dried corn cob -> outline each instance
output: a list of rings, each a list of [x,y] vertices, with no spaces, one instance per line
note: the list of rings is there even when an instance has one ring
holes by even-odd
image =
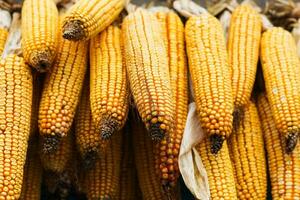
[[[56,60],[51,73],[47,73],[44,84],[39,112],[39,118],[38,120],[40,133],[44,138],[43,151],[49,153],[54,152],[56,149],[59,142],[60,138],[66,136],[70,129],[75,113],[76,108],[78,103],[85,75],[87,63],[87,42],[72,42],[61,38],[59,50]]]
[[[2,53],[3,52],[6,41],[8,35],[8,31],[6,29],[0,28],[0,57]]]
[[[137,169],[138,179],[142,194],[144,200],[154,200],[158,199],[162,200],[166,200],[167,198],[164,193],[161,189],[161,185],[158,178],[155,173],[155,160],[153,151],[154,147],[154,143],[146,135],[147,131],[142,123],[138,122],[139,123],[132,123],[133,143],[134,150],[135,164]]]
[[[259,55],[259,50],[262,26],[261,18],[258,12],[253,8],[249,5],[242,5],[236,8],[232,14],[229,31],[228,40],[228,60],[231,72],[231,82],[235,108],[234,115],[236,117],[237,125],[238,127],[238,122],[243,115],[243,108],[247,105],[250,100],[251,95],[255,79],[258,59]]]
[[[49,71],[56,54],[58,43],[58,35],[59,33],[57,28],[59,24],[58,17],[58,11],[55,4],[52,0],[25,0],[22,7],[22,47],[24,58],[27,63],[41,72]]]
[[[286,144],[286,150],[288,153],[293,151],[296,146],[298,140],[300,129],[300,100],[299,98],[300,94],[298,76],[300,71],[298,66],[300,66],[296,48],[295,42],[291,34],[283,29],[274,27],[263,33],[261,44],[261,55],[263,74],[265,82],[267,95],[270,102],[272,112],[276,126],[280,133],[285,136]]]
[[[264,138],[267,153],[270,178],[271,180],[271,184],[272,200],[290,199],[291,200],[300,199],[300,159],[300,145],[297,145],[292,154],[285,154],[285,147],[284,140],[282,140],[283,136],[279,134],[278,130],[276,129],[275,122],[271,110],[271,106],[267,99],[266,95],[261,95],[258,100],[258,107],[260,119],[262,123],[262,130]]]
[[[162,181],[162,184],[166,187],[175,186],[179,176],[178,159],[181,141],[185,125],[188,109],[188,89],[187,66],[184,43],[184,26],[179,17],[173,12],[159,12],[155,14],[162,24],[162,28],[165,35],[164,37],[167,49],[169,66],[171,86],[173,94],[173,98],[175,103],[175,118],[174,129],[171,130],[168,138],[164,138],[160,143],[156,144],[156,150],[158,154],[156,156],[156,170]]]
[[[199,16],[191,17],[187,22],[185,31],[186,35],[187,50],[190,66],[190,70],[197,109],[201,124],[203,128],[209,135],[211,143],[211,151],[214,155],[221,149],[223,141],[230,135],[232,129],[233,115],[233,101],[232,90],[230,82],[230,76],[229,67],[227,61],[227,56],[223,31],[220,22],[214,17],[206,13],[204,13]]]
[[[233,132],[229,140],[229,151],[233,166],[238,197],[238,199],[266,199],[267,188],[266,165],[264,147],[262,131],[261,130],[259,117],[254,103],[250,101],[248,105],[244,109],[244,116],[239,125],[238,129]]]
[[[40,198],[41,193],[42,173],[42,167],[40,159],[38,152],[38,139],[36,134],[34,137],[29,140],[29,145],[27,153],[27,157],[26,162],[24,168],[24,176],[23,180],[21,196],[20,196],[19,200],[39,200]]]
[[[3,51],[6,43],[6,41],[8,37],[8,29],[10,28],[11,22],[11,16],[9,12],[10,11],[4,10],[1,7],[0,9],[0,41],[0,58],[1,56]]]
[[[63,38],[71,40],[83,40],[83,39],[87,40],[95,36],[102,31],[114,21],[119,15],[125,5],[125,0],[92,0],[88,1],[84,0],[79,0],[69,11],[66,16],[63,22]]]
[[[92,168],[95,164],[96,161],[99,157],[99,153],[103,152],[107,143],[107,141],[101,139],[99,133],[95,129],[94,123],[92,122],[92,118],[90,104],[90,91],[89,84],[90,80],[87,74],[85,81],[82,93],[81,100],[77,109],[75,121],[75,127],[76,141],[78,149],[83,161],[84,168]]]
[[[210,150],[209,138],[207,137],[196,147],[198,152],[201,157],[203,163],[207,173],[209,184],[211,199],[212,200],[226,199],[231,200],[237,200],[237,194],[235,186],[234,174],[232,164],[230,158],[227,142],[225,140],[223,146],[220,150],[218,154],[213,154]]]
[[[41,159],[44,170],[51,171],[58,174],[64,172],[68,163],[72,157],[74,141],[73,140],[73,132],[75,132],[71,129],[67,136],[68,137],[64,137],[58,147],[58,148],[55,152],[51,154],[47,154],[43,153],[41,155]],[[40,148],[42,148],[42,144],[40,144]],[[42,137],[41,141],[41,143],[43,139]]]
[[[18,199],[21,193],[23,174],[23,167],[25,163],[27,146],[30,130],[30,122],[32,98],[32,75],[29,66],[27,66],[22,58],[12,54],[8,56],[0,61],[0,89],[1,93],[0,98],[0,150],[0,157],[0,182],[0,199]]]
[[[142,119],[150,133],[150,136],[155,140],[160,140],[164,137],[166,132],[170,130],[174,121],[173,117],[175,113],[175,108],[172,96],[170,80],[170,75],[168,65],[167,54],[159,22],[155,16],[147,11],[139,9],[133,13],[129,14],[123,21],[122,31],[124,40],[124,49],[127,71],[129,78],[132,93],[139,113]]]
[[[120,130],[124,126],[127,116],[129,104],[128,100],[129,90],[127,81],[125,64],[123,66],[121,46],[121,34],[120,30],[117,26],[111,25],[97,36],[91,39],[90,48],[90,78],[91,92],[90,96],[91,102],[91,110],[93,119],[97,132],[100,132],[101,137],[104,139],[110,138],[113,133]]]
[[[119,187],[120,167],[121,161],[122,139],[122,134],[120,130],[119,132],[115,134],[109,142],[106,154],[101,157],[96,163],[95,168],[92,169],[86,172],[86,176],[84,181],[85,183],[85,187],[88,199],[116,199],[119,193]]]

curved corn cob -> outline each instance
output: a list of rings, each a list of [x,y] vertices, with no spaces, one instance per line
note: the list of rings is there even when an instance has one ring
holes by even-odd
[[[7,37],[8,37],[8,31],[6,29],[2,28],[0,28],[0,56],[1,56],[5,46]]]
[[[73,130],[72,130],[68,133],[67,137],[64,137],[59,145],[57,150],[53,153],[51,154],[46,154],[42,153],[41,155],[41,159],[43,167],[45,170],[50,171],[57,173],[61,173],[65,170],[68,163],[72,157],[74,141],[73,140]]]
[[[30,133],[30,124],[32,97],[32,77],[30,68],[27,66],[22,58],[15,55],[10,55],[0,61],[0,89],[1,93],[0,98],[0,156],[0,199],[18,199],[21,193],[23,174],[23,167],[25,163],[28,137]]]
[[[155,14],[162,24],[162,27],[165,34],[165,41],[167,49],[169,63],[170,79],[171,86],[173,94],[173,98],[175,103],[175,119],[174,128],[169,133],[169,137],[164,139],[159,143],[155,147],[158,154],[156,156],[156,170],[162,181],[162,184],[166,187],[175,186],[179,177],[178,158],[182,136],[184,130],[188,109],[188,89],[187,66],[184,42],[184,26],[179,16],[172,12],[167,13],[165,12],[159,12]]]
[[[19,200],[39,200],[40,198],[41,193],[42,173],[42,167],[40,159],[38,152],[38,140],[37,136],[35,136],[29,140],[29,146],[28,148],[26,162],[24,168],[24,176],[23,180],[21,196],[20,196]]]
[[[87,195],[88,199],[116,199],[119,193],[119,182],[121,162],[122,139],[123,135],[120,130],[120,132],[116,133],[109,142],[107,149],[106,154],[97,161],[94,168],[86,172],[86,176],[84,181],[85,183],[85,188]]]
[[[44,83],[39,112],[39,118],[38,120],[40,133],[44,138],[43,151],[49,153],[54,152],[56,149],[59,142],[60,138],[66,136],[70,129],[75,113],[78,102],[80,98],[80,95],[85,75],[87,63],[87,42],[73,42],[62,39],[60,43],[59,52],[51,73],[47,73]]]
[[[220,22],[214,17],[209,14],[205,13],[199,16],[190,18],[187,22],[185,32],[189,62],[189,67],[191,75],[196,105],[202,128],[208,133],[211,141],[211,151],[215,154],[221,149],[223,141],[230,135],[232,129],[233,115],[233,101],[232,90],[230,82],[230,76],[229,67],[227,61],[227,56],[223,31]]]
[[[65,17],[63,23],[63,38],[71,40],[87,40],[95,36],[102,31],[114,21],[118,17],[125,5],[125,0],[88,0],[90,1],[83,0],[79,0],[68,12]]]
[[[91,39],[90,48],[90,64],[91,92],[90,96],[91,102],[91,109],[93,120],[97,130],[103,139],[108,139],[115,132],[120,130],[125,124],[129,107],[129,91],[126,74],[126,68],[122,61],[121,40],[121,34],[120,29],[116,26],[112,25],[95,37]]]
[[[258,12],[248,5],[241,5],[233,11],[230,24],[228,38],[228,61],[231,71],[231,82],[234,101],[235,111],[235,115],[236,119],[233,119],[238,122],[243,115],[243,108],[247,105],[250,100],[251,95],[256,75],[257,66],[259,54],[259,50],[262,27],[262,23],[261,18]]]
[[[262,123],[262,130],[265,142],[266,150],[267,152],[269,172],[271,181],[272,200],[280,200],[284,199],[288,200],[293,200],[300,199],[300,145],[297,145],[292,154],[285,154],[285,146],[284,141],[276,128],[275,123],[271,110],[271,106],[266,97],[266,95],[261,95],[258,100],[258,107],[260,119]]]
[[[232,164],[230,158],[227,142],[225,140],[223,146],[220,150],[218,154],[212,154],[210,150],[209,138],[208,137],[199,143],[196,148],[201,158],[207,173],[209,184],[211,199],[212,200],[226,199],[231,200],[237,200],[237,194],[235,185],[234,174]]]
[[[25,0],[22,6],[22,50],[24,58],[27,63],[41,72],[49,71],[56,54],[58,43],[58,28],[57,28],[59,24],[58,11],[55,4],[52,0]]]
[[[265,82],[267,95],[270,102],[272,112],[276,126],[279,131],[286,138],[286,150],[288,153],[293,151],[296,146],[298,140],[300,129],[300,92],[299,88],[300,84],[298,77],[300,71],[299,69],[300,63],[297,54],[295,42],[291,34],[283,29],[274,27],[263,33],[261,44],[261,55],[263,74]]]
[[[168,65],[167,54],[159,22],[155,16],[147,11],[139,9],[135,12],[128,15],[123,21],[122,30],[124,41],[124,48],[127,71],[133,96],[139,113],[142,119],[150,133],[150,136],[155,140],[161,140],[165,135],[165,133],[171,129],[174,120],[173,118],[175,111],[170,81],[170,75]]]
[[[83,161],[83,167],[89,169],[94,167],[96,161],[99,157],[99,154],[104,151],[105,147],[106,147],[107,141],[101,139],[99,133],[95,129],[94,123],[93,123],[92,119],[90,103],[90,92],[89,83],[90,81],[89,76],[86,76],[84,85],[80,102],[77,111],[75,121],[75,127],[76,141],[78,149]]]
[[[161,189],[161,185],[158,178],[155,173],[155,160],[153,151],[154,147],[154,143],[147,136],[147,131],[142,123],[138,122],[139,123],[132,123],[133,143],[134,150],[135,164],[137,171],[139,185],[141,189],[143,198],[145,200],[166,200],[167,198],[164,193]]]
[[[248,199],[266,199],[267,187],[267,182],[266,165],[264,147],[262,131],[261,130],[259,117],[254,103],[250,101],[248,105],[244,109],[244,116],[239,125],[238,129],[234,131],[229,139],[229,151],[233,166],[238,197],[239,200]]]

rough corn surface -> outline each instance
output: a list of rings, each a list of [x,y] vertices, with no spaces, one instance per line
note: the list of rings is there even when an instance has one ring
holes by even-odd
[[[88,199],[92,200],[101,199],[116,199],[119,193],[119,179],[121,175],[120,171],[121,167],[122,141],[123,133],[120,131],[113,136],[108,145],[106,154],[101,157],[96,163],[95,168],[91,169],[92,170],[87,171],[86,176],[84,181],[85,183],[85,187]]]
[[[38,121],[40,134],[44,137],[43,151],[50,153],[55,151],[59,143],[60,138],[66,136],[69,131],[72,124],[78,102],[79,102],[81,91],[84,80],[87,64],[87,52],[88,50],[86,42],[72,42],[61,38],[59,52],[53,67],[51,73],[47,73],[44,83],[39,112],[39,117]]]
[[[124,125],[126,121],[129,105],[129,88],[126,73],[126,68],[123,64],[121,45],[121,31],[117,26],[111,25],[95,37],[91,39],[90,48],[90,78],[91,92],[90,96],[91,102],[91,108],[93,120],[97,130],[103,139],[109,139],[113,133],[120,130]]]
[[[257,11],[249,5],[241,5],[233,11],[231,18],[229,31],[228,38],[228,60],[231,72],[231,79],[232,89],[234,101],[235,111],[240,112],[247,104],[250,100],[251,94],[253,87],[255,79],[259,54],[259,50],[262,27],[261,17]]]
[[[17,200],[21,194],[23,175],[23,167],[25,163],[27,146],[27,141],[29,137],[30,131],[31,103],[32,105],[32,77],[30,68],[27,66],[22,58],[15,55],[10,55],[0,61],[0,89],[1,93],[0,98],[0,164],[0,199],[6,199]]]
[[[58,26],[59,26],[58,11],[56,6],[53,0],[25,0],[22,6],[22,50],[25,61],[31,66],[37,69],[38,71],[43,72],[49,71],[56,54],[57,49],[58,45],[58,33],[59,35]]]
[[[205,168],[208,177],[211,200],[217,200],[221,199],[228,200],[238,200],[235,184],[233,167],[231,162],[228,148],[227,141],[224,141],[223,147],[221,149],[217,154],[212,154],[210,150],[210,145],[209,138],[207,137],[198,144],[196,148],[201,158]]]
[[[107,142],[107,141],[101,139],[99,132],[96,131],[95,126],[92,120],[92,116],[91,111],[89,82],[90,80],[88,76],[86,76],[81,98],[77,111],[75,121],[75,130],[76,142],[77,148],[80,154],[84,166],[83,167],[87,169],[94,167],[95,163],[100,156],[100,154],[104,152]]]
[[[268,168],[270,176],[271,183],[271,187],[272,199],[277,200],[293,200],[300,199],[300,145],[297,145],[292,154],[285,154],[285,144],[282,136],[276,128],[275,122],[271,110],[271,106],[265,94],[260,96],[258,102],[258,106],[259,114],[262,125],[262,130],[266,148],[268,160]]]
[[[172,127],[174,123],[175,108],[172,93],[168,63],[168,57],[162,33],[159,22],[155,15],[145,10],[140,9],[128,15],[124,20],[122,26],[122,30],[124,42],[124,55],[132,94],[139,113],[149,132],[152,139],[157,140],[161,140]]]
[[[155,168],[155,159],[153,151],[154,149],[154,143],[147,135],[147,130],[141,122],[132,123],[132,128],[133,142],[134,152],[135,164],[137,171],[138,178],[139,184],[142,194],[142,198],[145,200],[155,200],[159,199],[162,200],[166,200],[167,198],[162,190],[159,178],[156,175]]]
[[[6,42],[8,34],[8,31],[6,29],[0,28],[0,56],[2,55]]]
[[[19,200],[39,200],[41,195],[42,172],[42,168],[41,161],[39,156],[37,135],[34,136],[34,137],[29,140],[29,146],[27,151],[27,155],[26,162],[24,168],[24,176],[23,180],[21,196],[20,196]]]
[[[260,121],[256,107],[254,103],[250,101],[248,105],[245,108],[244,116],[239,125],[238,129],[233,132],[230,137],[228,145],[234,171],[236,187],[238,196],[238,199],[242,200],[251,199],[266,199],[267,189],[267,183],[266,164],[264,147],[263,136]]]
[[[274,27],[263,33],[261,44],[261,56],[263,75],[264,77],[267,95],[270,102],[272,112],[276,126],[280,133],[285,136],[286,144],[286,150],[288,153],[293,151],[297,143],[300,129],[300,89],[299,91],[300,82],[298,76],[300,72],[300,63],[297,54],[295,42],[291,34],[283,29]]]
[[[87,40],[95,36],[102,31],[112,23],[119,15],[125,5],[125,0],[88,0],[90,1],[83,0],[79,0],[67,13],[64,19],[63,24],[63,37],[70,40]]]
[[[185,51],[184,36],[184,26],[178,15],[172,12],[167,13],[165,12],[158,12],[156,15],[160,22],[161,22],[168,56],[169,69],[170,75],[170,80],[175,106],[175,117],[174,128],[170,130],[168,138],[164,138],[161,142],[156,145],[156,170],[161,179],[162,183],[165,187],[174,187],[176,184],[179,176],[178,157],[179,154],[181,141],[185,125],[188,109],[188,89],[187,66]]]
[[[187,51],[189,63],[189,67],[198,114],[202,128],[207,132],[211,140],[211,152],[216,153],[221,149],[224,139],[228,138],[232,130],[233,116],[233,99],[229,67],[227,61],[227,56],[224,36],[220,22],[213,16],[205,13],[199,16],[191,17],[187,22],[185,30],[185,37],[187,45]]]

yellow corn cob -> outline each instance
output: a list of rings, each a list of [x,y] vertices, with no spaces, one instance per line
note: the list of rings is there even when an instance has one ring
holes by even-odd
[[[5,46],[7,37],[8,35],[8,31],[6,29],[2,28],[0,28],[0,56],[1,56]]]
[[[224,139],[228,138],[232,129],[233,115],[233,101],[232,90],[230,82],[230,76],[229,67],[227,61],[227,56],[223,31],[220,22],[210,14],[204,13],[199,16],[191,17],[187,22],[185,32],[187,47],[187,52],[189,60],[189,64],[195,98],[196,105],[202,128],[208,133],[211,143],[211,152],[215,154],[221,149]]]
[[[131,141],[132,135],[131,131],[128,125],[125,129],[126,133],[124,135],[123,142],[122,159],[121,166],[120,187],[120,191],[117,199],[122,200],[129,200],[136,199],[138,194],[137,192],[138,184],[137,180],[136,171],[133,154],[132,139]]]
[[[67,136],[68,137],[64,137],[58,147],[58,148],[54,153],[50,154],[46,154],[42,153],[41,155],[41,159],[43,167],[45,170],[50,171],[57,173],[61,173],[65,170],[68,163],[72,156],[73,150],[74,141],[73,140],[73,130],[71,130]],[[41,141],[42,142],[43,138]]]
[[[261,95],[258,100],[258,107],[260,119],[262,123],[262,128],[268,160],[269,174],[270,174],[271,184],[272,199],[275,200],[293,200],[300,199],[300,145],[297,145],[292,154],[285,154],[285,147],[284,140],[282,140],[283,136],[279,134],[278,130],[276,129],[275,122],[271,110],[271,106],[266,97],[266,95]]]
[[[220,150],[218,154],[213,154],[210,150],[209,138],[207,136],[196,148],[201,158],[207,173],[211,198],[211,200],[217,200],[221,199],[232,200],[237,200],[237,194],[235,186],[234,174],[232,164],[230,158],[227,142],[225,140],[223,146]]]
[[[92,118],[90,104],[90,95],[89,80],[90,82],[89,76],[86,76],[81,98],[77,111],[75,121],[75,128],[76,140],[77,146],[83,162],[84,168],[92,168],[95,164],[96,161],[99,157],[99,153],[103,152],[107,143],[107,141],[101,139],[99,133],[95,129],[94,123],[92,122]]]
[[[244,116],[239,125],[238,129],[233,132],[229,140],[229,151],[233,166],[238,197],[239,200],[248,199],[266,199],[267,188],[266,165],[264,147],[262,131],[261,130],[259,117],[254,103],[250,101],[248,105],[244,109]]]
[[[138,181],[142,192],[142,196],[144,200],[166,200],[167,198],[164,193],[161,189],[161,185],[158,178],[155,173],[155,160],[153,151],[154,147],[154,143],[147,136],[147,132],[143,124],[139,122],[135,123],[132,123],[133,145],[134,149],[135,165],[137,169]]]
[[[87,63],[87,42],[72,42],[61,38],[59,51],[51,73],[47,73],[44,83],[44,85],[40,104],[38,124],[40,133],[44,138],[43,151],[49,153],[54,152],[56,149],[59,142],[60,138],[66,136],[71,126],[79,99],[85,75]]]
[[[175,103],[175,118],[174,129],[171,130],[168,138],[163,139],[160,143],[156,144],[156,151],[159,153],[156,156],[156,166],[157,172],[161,179],[162,183],[165,187],[175,186],[179,176],[178,159],[181,141],[186,121],[188,109],[188,89],[187,66],[184,41],[184,26],[179,16],[172,12],[167,13],[165,12],[159,12],[155,14],[162,24],[163,31],[165,34],[165,41],[168,55],[171,86],[173,94],[173,98]]]
[[[90,1],[83,0],[79,0],[67,13],[63,22],[63,38],[71,40],[87,40],[95,36],[102,31],[114,21],[119,15],[125,5],[125,0],[88,0]]]
[[[175,112],[175,107],[172,97],[172,93],[170,81],[170,75],[168,65],[167,54],[159,22],[154,14],[149,13],[148,11],[139,9],[133,13],[129,14],[123,21],[122,31],[124,40],[124,55],[132,93],[139,113],[142,119],[150,133],[150,136],[155,140],[160,140],[164,137],[165,133],[171,129]]]
[[[24,168],[24,176],[23,180],[21,196],[20,196],[19,200],[38,200],[40,199],[41,191],[42,171],[42,167],[40,159],[38,152],[38,140],[37,135],[35,136],[29,140],[29,145],[27,153],[27,157],[26,162]]]
[[[23,174],[23,167],[25,163],[28,137],[29,139],[32,96],[32,75],[29,66],[27,66],[22,58],[15,55],[10,55],[0,61],[0,89],[1,93],[0,98],[0,152],[2,152],[0,155],[0,199],[18,199],[21,193]]]
[[[58,35],[59,33],[58,28],[59,24],[58,11],[55,4],[52,0],[25,0],[22,7],[22,50],[24,58],[27,63],[41,72],[49,71],[56,54],[58,43]]]
[[[115,132],[119,130],[124,126],[127,116],[129,104],[128,99],[129,91],[126,74],[126,68],[122,63],[121,38],[121,34],[120,30],[117,26],[111,25],[97,36],[91,39],[90,48],[90,61],[91,95],[90,93],[92,117],[97,130],[103,139],[108,139]]]
[[[270,102],[272,112],[276,126],[280,133],[280,134],[284,135],[286,142],[286,150],[288,153],[293,151],[296,146],[298,140],[300,129],[300,98],[299,100],[300,92],[299,87],[300,83],[298,75],[300,71],[299,69],[300,63],[297,54],[295,42],[291,34],[283,29],[274,27],[263,33],[261,44],[261,55],[263,74],[265,82],[267,95]]]
[[[86,176],[84,181],[85,183],[85,187],[88,199],[116,199],[119,193],[119,183],[121,158],[122,142],[122,135],[121,131],[113,136],[108,145],[106,154],[101,157],[96,163],[95,168],[92,169],[86,172]]]
[[[255,79],[258,59],[259,55],[259,50],[262,26],[261,18],[258,12],[248,5],[242,5],[237,8],[233,11],[231,18],[228,37],[228,60],[231,72],[231,80],[233,96],[234,100],[235,112],[236,119],[235,120],[239,121],[241,116],[242,118],[243,109],[247,104],[250,100],[251,94],[253,87]]]

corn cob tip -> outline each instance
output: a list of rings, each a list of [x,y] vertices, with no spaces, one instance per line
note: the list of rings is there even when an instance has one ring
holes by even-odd
[[[224,136],[217,135],[213,135],[211,136],[210,137],[211,148],[211,152],[212,154],[216,154],[221,150],[224,140],[225,140]]]
[[[151,123],[149,127],[149,134],[152,140],[157,141],[159,141],[163,139],[165,135],[165,131],[161,129],[161,123]]]
[[[290,133],[286,139],[286,153],[290,154],[291,153],[292,153],[296,146],[298,142],[298,132],[294,133],[296,132],[292,133]]]
[[[101,120],[100,128],[100,132],[101,138],[105,140],[110,139],[113,134],[114,133],[119,130],[120,124],[117,120],[114,119],[109,117],[106,117]]]
[[[240,123],[242,120],[244,116],[244,111],[243,107],[238,107],[234,109],[233,116],[233,127],[235,131],[237,131]]]
[[[41,52],[38,52],[32,53],[30,60],[32,62],[30,63],[38,72],[43,73],[47,72],[51,66],[51,61],[49,59],[51,56],[50,52],[45,51]]]
[[[82,22],[78,20],[73,20],[75,21],[70,21],[64,24],[63,29],[63,38],[68,39],[66,40],[71,40],[75,41],[82,40],[85,36],[85,32],[83,27],[83,23]]]
[[[61,137],[56,135],[52,135],[50,136],[43,136],[42,139],[42,150],[44,154],[51,154],[55,152],[57,150],[61,140]]]
[[[99,157],[99,156],[98,152],[94,150],[89,150],[91,151],[86,152],[83,157],[83,166],[85,170],[89,170],[93,168],[94,168],[95,165],[97,160]]]

